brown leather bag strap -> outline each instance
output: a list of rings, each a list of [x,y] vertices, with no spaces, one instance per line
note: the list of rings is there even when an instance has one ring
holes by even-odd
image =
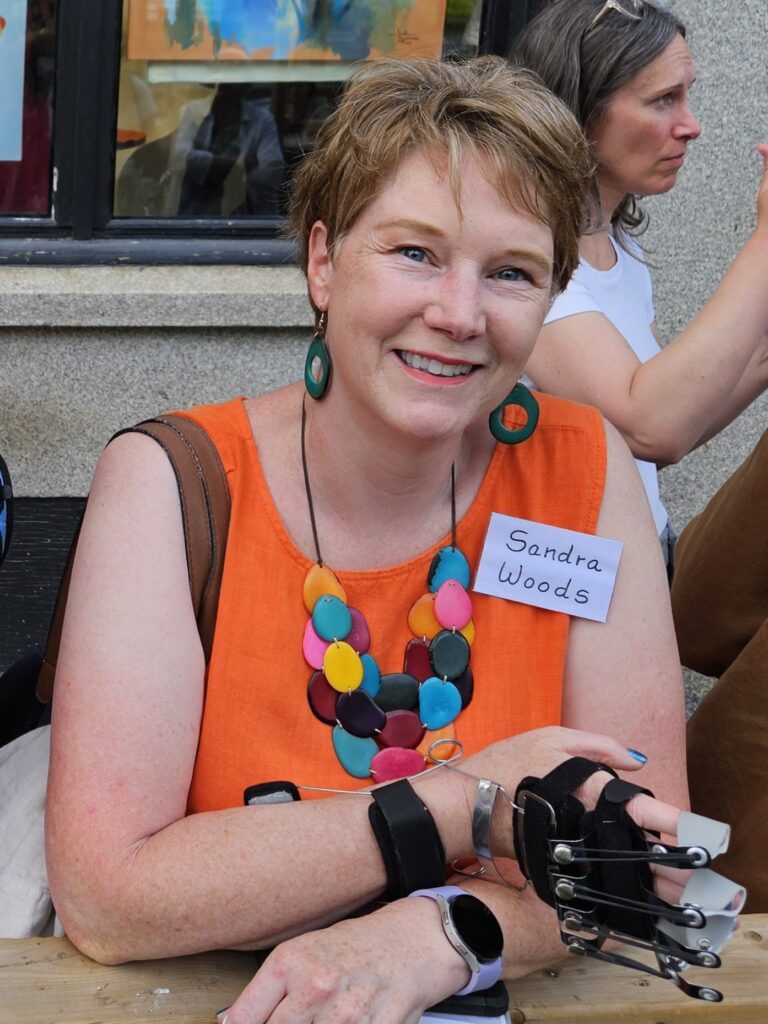
[[[71,544],[57,594],[56,600],[46,643],[45,650],[36,685],[36,695],[39,701],[44,704],[51,699],[58,657],[65,610],[70,581],[82,520],[81,518]]]
[[[166,452],[177,479],[185,541],[190,590],[206,662],[210,660],[227,539],[230,513],[230,495],[226,474],[215,446],[206,432],[196,423],[183,416],[170,414],[137,424],[114,435],[135,432],[154,438]],[[58,594],[37,686],[37,698],[47,703],[52,693],[70,578],[79,534],[79,528],[70,550]]]
[[[206,663],[210,659],[228,532],[230,512],[230,493],[225,471],[216,448],[205,430],[188,418],[170,414],[137,424],[131,431],[143,433],[157,441],[166,451],[177,479],[184,531],[190,589]]]

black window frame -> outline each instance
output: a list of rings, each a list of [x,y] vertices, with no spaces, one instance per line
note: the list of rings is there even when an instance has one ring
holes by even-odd
[[[49,217],[0,215],[0,265],[160,265],[241,264],[279,265],[295,263],[293,244],[279,237],[282,218],[193,219],[181,218],[118,218],[111,215],[114,185],[114,158],[120,61],[123,0],[58,0],[55,11],[57,40],[54,106],[51,212]],[[545,4],[547,0],[483,0],[479,52],[505,55],[517,31]]]

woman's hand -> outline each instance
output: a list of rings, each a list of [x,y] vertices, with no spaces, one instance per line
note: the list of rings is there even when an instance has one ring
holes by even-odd
[[[609,737],[587,732],[559,727],[550,727],[528,732],[513,738],[495,743],[476,755],[469,758],[459,766],[474,775],[493,780],[503,786],[509,797],[513,799],[518,783],[526,776],[543,777],[565,760],[577,756],[598,762],[621,771],[634,771],[643,767],[642,755],[633,756],[628,749]],[[514,857],[512,834],[512,806],[500,797],[495,811],[493,832],[498,856]],[[591,805],[610,776],[599,773],[586,783],[581,795]],[[465,776],[463,780],[469,808],[473,806],[477,785],[476,781]]]
[[[275,949],[232,1006],[219,1018],[229,1024],[412,1024],[418,1021],[424,1010],[462,987],[469,979],[468,967],[444,937],[436,904],[424,899],[402,899],[366,916],[344,920],[322,930],[309,932],[284,942]]]

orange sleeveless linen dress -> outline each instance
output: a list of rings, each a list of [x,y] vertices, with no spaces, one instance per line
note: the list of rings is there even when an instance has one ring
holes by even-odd
[[[338,762],[331,742],[332,728],[316,719],[307,704],[307,686],[312,670],[303,658],[301,641],[308,616],[302,601],[303,581],[313,562],[296,549],[282,524],[267,487],[242,397],[220,405],[196,407],[183,414],[205,427],[217,446],[227,473],[232,500],[231,522],[212,655],[208,669],[198,751],[188,801],[189,814],[242,805],[244,788],[263,781],[288,780],[300,785],[353,789],[370,784],[347,775]],[[596,410],[546,395],[537,395],[542,410],[537,430],[529,440],[517,446],[497,446],[473,506],[457,526],[457,542],[475,572],[492,510],[587,533],[595,531],[604,489],[606,452],[603,422]],[[531,729],[560,723],[564,665],[569,625],[569,616],[471,592],[477,637],[472,650],[474,698],[456,721],[456,733],[468,756],[494,741]],[[371,652],[383,673],[402,671],[405,648],[411,636],[406,617],[413,602],[426,591],[426,575],[434,552],[451,541],[448,531],[438,544],[414,559],[382,569],[337,573],[351,605],[363,613],[371,632]]]

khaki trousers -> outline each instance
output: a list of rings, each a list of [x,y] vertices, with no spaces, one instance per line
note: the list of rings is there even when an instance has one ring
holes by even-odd
[[[716,862],[715,868],[748,888],[747,912],[768,912],[768,430],[753,452],[680,536],[676,550],[672,602],[681,659],[685,666],[719,679],[687,724],[687,751],[692,810],[732,824],[730,851]]]

